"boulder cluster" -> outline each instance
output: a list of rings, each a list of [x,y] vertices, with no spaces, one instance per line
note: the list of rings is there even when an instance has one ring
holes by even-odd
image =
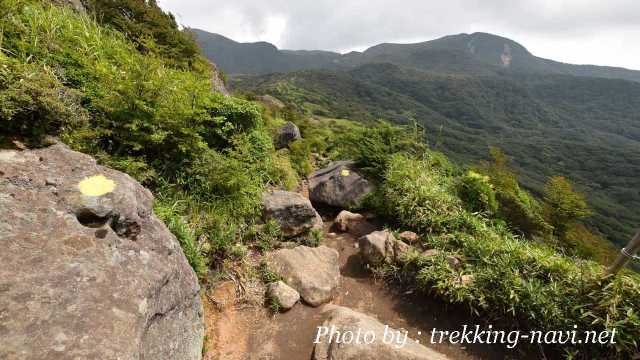
[[[301,301],[310,306],[317,307],[323,305],[322,310],[324,321],[318,328],[327,329],[326,333],[318,331],[313,354],[313,360],[336,359],[446,359],[446,357],[410,339],[402,346],[382,340],[387,333],[401,334],[400,332],[385,326],[374,318],[347,308],[329,304],[340,284],[339,252],[326,246],[310,247],[289,241],[285,245],[267,255],[268,268],[279,276],[280,280],[269,284],[266,295],[276,311],[287,311]],[[297,193],[275,191],[266,193],[263,198],[263,210],[264,220],[274,220],[280,225],[285,235],[293,240],[314,229],[323,229],[324,223],[313,206],[316,205],[342,209],[332,222],[335,231],[351,234],[357,241],[352,245],[359,249],[360,256],[367,267],[401,263],[405,254],[414,253],[426,256],[446,256],[437,250],[422,249],[418,234],[408,231],[395,234],[388,230],[378,230],[368,216],[347,210],[361,207],[374,187],[355,166],[354,162],[342,161],[330,164],[327,168],[314,172],[309,179],[309,200]],[[377,340],[368,343],[364,341],[343,341],[353,337],[356,332]],[[460,267],[462,259],[448,255],[447,260],[452,267]]]

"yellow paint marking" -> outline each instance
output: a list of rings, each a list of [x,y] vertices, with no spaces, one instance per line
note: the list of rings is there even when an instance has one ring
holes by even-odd
[[[109,179],[102,175],[98,175],[83,179],[78,185],[80,192],[85,195],[90,196],[101,196],[111,192],[116,188],[116,184],[113,180]]]
[[[341,176],[346,177],[350,175],[350,171],[347,169],[343,169],[341,172]]]

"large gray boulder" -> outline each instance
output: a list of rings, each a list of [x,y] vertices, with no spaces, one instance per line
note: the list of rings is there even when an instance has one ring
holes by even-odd
[[[446,356],[428,348],[407,337],[405,343],[397,338],[403,339],[404,334],[398,338],[398,330],[388,327],[371,317],[344,307],[332,305],[325,305],[322,309],[326,319],[316,333],[317,342],[314,347],[313,360],[345,360],[366,359],[389,360],[448,360]],[[395,333],[396,341],[391,340],[390,333]],[[361,334],[359,340],[356,342],[356,334]],[[323,333],[327,334],[323,336],[319,336]],[[347,335],[350,331],[352,335]]]
[[[310,200],[314,203],[319,203],[345,209],[359,207],[366,196],[374,190],[374,186],[361,174],[352,161],[338,161],[331,164],[326,168],[314,172],[309,178],[309,182]]]
[[[200,359],[203,340],[203,312],[197,278],[187,261],[177,240],[153,214],[151,193],[126,174],[100,166],[89,156],[72,151],[63,145],[55,145],[48,148],[30,151],[0,151],[0,276],[0,359]]]
[[[322,229],[323,223],[322,219],[312,205],[310,201],[298,193],[283,191],[271,191],[263,194],[263,218],[265,221],[274,220],[278,223],[283,234],[287,237],[293,237],[303,235],[312,229]]]
[[[280,249],[269,255],[268,259],[269,267],[283,278],[283,281],[297,291],[305,302],[313,306],[318,306],[331,300],[332,296],[340,281],[340,274],[338,260],[339,255],[337,251],[325,246],[321,246],[314,248],[303,246],[299,246],[292,249]]]
[[[287,122],[286,124],[279,129],[277,134],[276,141],[276,145],[275,143],[277,149],[282,149],[288,147],[290,143],[291,143],[302,138],[299,128],[295,124],[291,122]]]

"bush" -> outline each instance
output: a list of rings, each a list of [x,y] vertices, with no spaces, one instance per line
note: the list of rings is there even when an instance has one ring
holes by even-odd
[[[12,134],[31,141],[33,145],[38,145],[45,135],[67,135],[78,129],[87,126],[89,117],[87,112],[80,104],[80,94],[72,89],[65,87],[58,79],[53,71],[44,65],[32,64],[24,64],[8,58],[0,52],[0,129],[3,134]]]
[[[475,313],[491,319],[513,319],[521,330],[572,330],[574,324],[580,329],[599,331],[617,329],[616,345],[596,346],[556,349],[579,352],[584,356],[597,357],[601,356],[625,358],[637,352],[640,335],[640,278],[634,273],[605,278],[603,267],[590,261],[572,259],[557,253],[548,246],[527,241],[510,233],[506,228],[493,225],[488,219],[461,209],[459,200],[451,192],[452,179],[433,169],[428,161],[396,155],[390,161],[381,193],[389,214],[396,214],[395,218],[401,225],[421,232],[426,240],[425,247],[442,250],[444,254],[455,254],[467,260],[459,271],[447,266],[445,256],[427,258],[416,252],[405,258],[402,267],[395,270],[394,278],[403,278],[427,292],[435,294],[452,303],[465,304]],[[460,275],[474,275],[474,281],[466,286],[460,283]]]
[[[490,177],[490,181],[494,188],[498,205],[497,217],[507,222],[513,230],[517,231],[529,238],[540,235],[544,236],[551,232],[551,226],[545,222],[542,213],[542,207],[537,200],[526,191],[520,187],[515,172],[509,165],[511,159],[498,148],[492,147],[490,153],[493,159],[492,163],[483,163],[479,171]]]
[[[440,232],[454,229],[458,227],[458,221],[462,212],[462,202],[452,194],[453,182],[428,160],[417,160],[401,154],[397,154],[390,157],[387,169],[384,175],[384,185],[381,192],[384,199],[382,203],[386,208],[382,209],[388,216],[398,218],[402,223],[425,232]]]
[[[213,266],[230,254],[238,255],[238,242],[259,212],[261,194],[266,186],[294,187],[298,179],[287,157],[275,152],[258,106],[248,101],[211,92],[210,69],[199,65],[199,59],[182,58],[186,46],[171,17],[162,13],[154,2],[120,1],[107,3],[90,2],[90,10],[110,12],[98,20],[113,27],[105,28],[89,16],[36,0],[6,0],[0,8],[0,61],[0,128],[7,136],[26,137],[36,143],[45,135],[58,135],[75,149],[95,156],[101,163],[131,174],[151,188],[158,197],[157,212],[177,237],[194,269],[202,275],[207,262]],[[133,18],[122,19],[122,9],[133,11]]]
[[[496,213],[497,209],[497,203],[494,189],[490,183],[490,177],[482,175],[473,171],[469,171],[459,179],[457,186],[457,193],[458,195],[466,205],[467,209],[473,212],[483,212],[490,215]]]
[[[420,156],[426,152],[426,146],[405,128],[393,126],[386,123],[381,122],[373,126],[368,126],[354,127],[338,136],[336,142],[340,148],[339,152],[341,157],[351,159],[356,161],[361,169],[377,179],[381,179],[383,173],[392,154],[401,152],[407,154]]]

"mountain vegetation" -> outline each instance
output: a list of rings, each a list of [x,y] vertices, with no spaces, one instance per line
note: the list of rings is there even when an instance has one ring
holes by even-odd
[[[334,160],[354,159],[379,187],[366,204],[391,229],[409,228],[419,233],[422,244],[443,253],[432,258],[413,251],[403,258],[402,265],[378,268],[379,273],[416,291],[467,307],[472,314],[505,321],[520,329],[561,330],[617,330],[616,344],[553,349],[567,358],[630,357],[637,352],[640,335],[640,277],[631,271],[608,277],[601,262],[609,254],[596,233],[579,221],[590,214],[589,203],[611,225],[611,237],[626,235],[638,215],[624,211],[625,201],[637,200],[638,142],[636,82],[555,75],[442,75],[386,64],[370,64],[345,71],[311,71],[240,79],[235,83],[243,89],[272,93],[287,101],[286,108],[264,106],[252,96],[224,96],[211,90],[212,67],[202,55],[190,52],[194,43],[153,2],[123,1],[105,8],[89,6],[87,15],[40,0],[0,0],[0,144],[4,147],[37,147],[60,141],[138,179],[156,195],[155,211],[173,232],[203,284],[215,281],[234,263],[261,256],[283,237],[276,223],[259,224],[262,193],[270,188],[293,189],[312,171]],[[275,150],[273,136],[288,120],[297,124],[303,136],[288,148]],[[466,259],[460,273],[446,264],[449,253]],[[462,283],[460,274],[473,276],[473,282]],[[245,276],[261,276],[256,268]]]
[[[638,114],[640,109],[640,85],[634,82],[562,75],[444,75],[388,64],[367,64],[349,71],[311,70],[257,77],[234,77],[233,82],[235,89],[257,93],[267,93],[297,104],[310,114],[346,118],[367,122],[383,119],[399,124],[416,124],[422,128],[431,146],[464,163],[474,164],[489,158],[489,147],[498,147],[510,155],[525,187],[542,197],[546,179],[557,174],[571,179],[581,191],[586,193],[595,213],[586,221],[620,247],[627,242],[640,220],[632,205],[640,199],[638,176],[640,172],[640,131]]]
[[[211,59],[232,75],[263,75],[271,73],[313,69],[349,70],[360,65],[375,63],[389,63],[422,70],[446,74],[495,75],[510,73],[560,74],[589,77],[596,77],[640,81],[640,71],[611,67],[587,65],[573,65],[536,57],[523,46],[512,40],[487,33],[462,34],[447,36],[435,40],[412,44],[380,44],[372,47],[363,52],[353,52],[342,54],[327,51],[279,50],[274,45],[265,42],[251,43],[239,43],[218,34],[214,34],[198,29],[191,29],[205,55]]]

